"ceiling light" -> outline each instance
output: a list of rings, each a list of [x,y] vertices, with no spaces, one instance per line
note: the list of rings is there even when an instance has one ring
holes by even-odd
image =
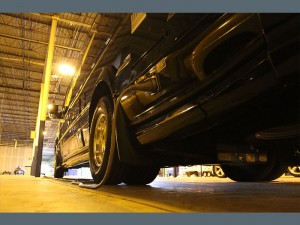
[[[48,104],[47,108],[50,110],[53,109],[53,104],[51,103],[52,104]]]
[[[64,65],[60,65],[59,68],[59,72],[63,75],[73,75],[75,71],[74,67],[73,67],[69,65],[63,64]]]

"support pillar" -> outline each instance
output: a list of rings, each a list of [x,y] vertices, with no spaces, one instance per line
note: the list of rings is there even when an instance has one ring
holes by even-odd
[[[45,126],[47,110],[48,99],[51,73],[54,50],[55,38],[58,19],[57,17],[52,17],[52,22],[50,35],[48,48],[48,52],[46,60],[46,64],[41,85],[41,89],[39,107],[38,117],[35,134],[36,134],[35,144],[33,149],[34,153],[32,165],[31,170],[31,175],[36,177],[40,177],[42,157],[43,141],[44,138],[43,133],[45,130]]]

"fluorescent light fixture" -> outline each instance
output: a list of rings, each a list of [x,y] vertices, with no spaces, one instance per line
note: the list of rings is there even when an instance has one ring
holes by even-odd
[[[63,64],[64,65],[60,65],[58,69],[59,69],[59,72],[63,75],[74,75],[75,71],[74,67],[73,67],[69,65]]]

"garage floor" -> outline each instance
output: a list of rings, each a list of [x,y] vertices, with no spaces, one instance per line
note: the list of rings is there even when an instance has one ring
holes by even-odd
[[[212,177],[176,178],[157,178],[154,182],[147,186],[142,187],[121,185],[115,186],[105,186],[95,190],[85,189],[78,187],[78,183],[70,180],[59,180],[44,177],[38,178],[28,176],[0,175],[0,212],[300,212],[300,178],[290,177],[282,177],[274,182],[266,183],[237,183],[225,178],[221,179]]]

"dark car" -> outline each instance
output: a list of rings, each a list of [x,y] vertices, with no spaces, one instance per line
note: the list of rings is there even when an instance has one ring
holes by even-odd
[[[2,174],[5,175],[11,175],[11,172],[9,171],[3,171]]]
[[[25,172],[22,168],[18,167],[14,170],[14,174],[17,175],[25,175]]]
[[[129,22],[121,26],[124,45],[119,51],[118,60],[111,62],[105,61],[105,55],[99,59],[97,64],[89,74],[81,74],[72,84],[62,114],[63,118],[56,144],[55,178],[63,177],[65,169],[89,165],[94,181],[100,184],[146,184],[152,182],[158,174],[161,167],[200,164],[220,164],[228,177],[236,181],[269,181],[277,178],[285,172],[288,166],[299,165],[299,24],[299,14],[149,14],[131,35]],[[106,54],[116,48],[115,35],[111,39]]]

